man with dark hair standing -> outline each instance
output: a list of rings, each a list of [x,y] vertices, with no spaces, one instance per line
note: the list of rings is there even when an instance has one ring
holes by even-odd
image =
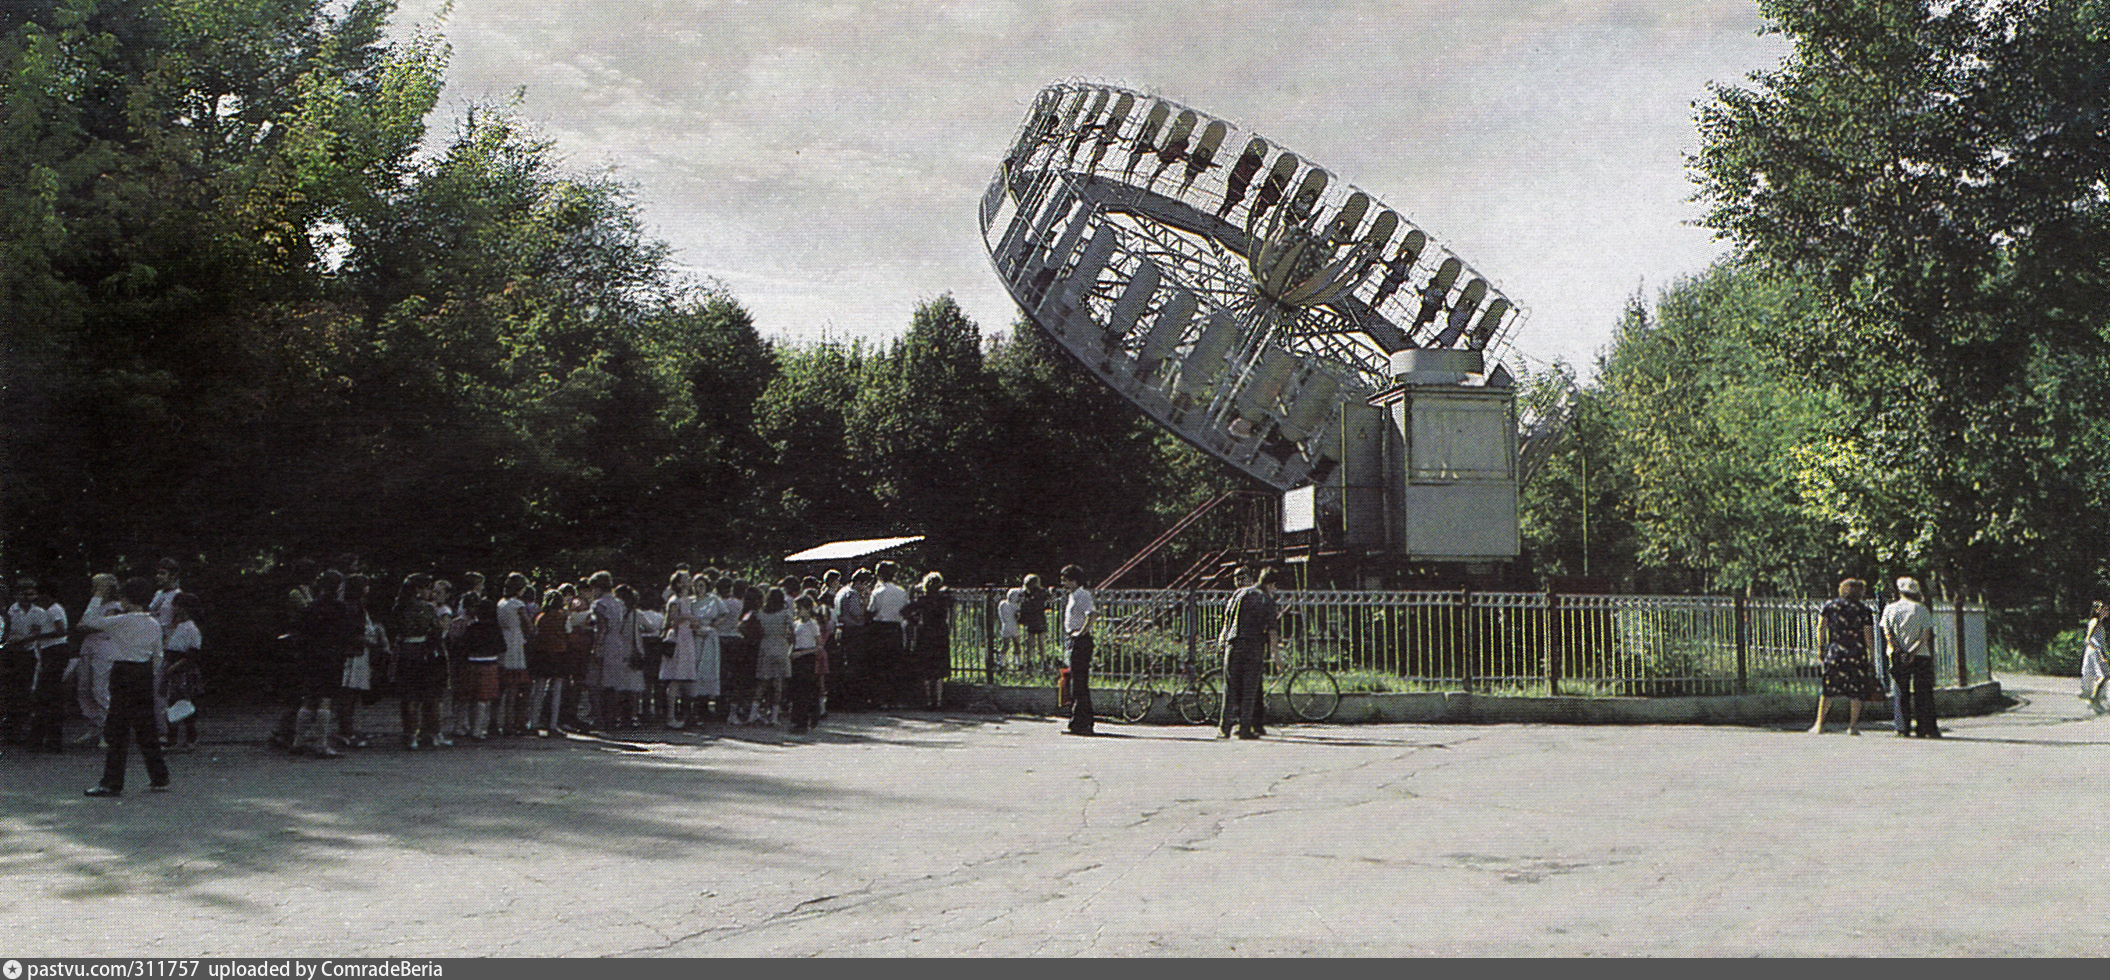
[[[1090,696],[1088,675],[1093,654],[1093,640],[1090,630],[1094,610],[1092,594],[1084,585],[1083,569],[1073,564],[1064,567],[1060,573],[1063,584],[1069,590],[1063,606],[1062,623],[1067,646],[1071,692],[1071,715],[1066,734],[1088,736],[1094,734],[1094,715]]]
[[[868,605],[870,619],[867,627],[866,660],[869,665],[866,675],[869,695],[887,710],[907,705],[902,688],[907,678],[905,659],[905,613],[911,598],[907,590],[894,582],[899,566],[889,559],[877,563],[874,570],[876,582],[872,589]]]
[[[36,586],[26,579],[17,583],[22,593],[11,607],[7,605],[7,586],[0,581],[0,637],[4,637],[4,646],[0,646],[0,744],[13,745],[21,741],[29,726],[37,658],[32,647],[31,623],[35,616],[30,594]]]
[[[1225,646],[1223,698],[1219,724],[1219,738],[1231,737],[1232,711],[1237,711],[1239,739],[1259,739],[1265,731],[1262,713],[1264,670],[1273,652],[1275,623],[1278,611],[1274,596],[1274,568],[1262,567],[1249,583],[1233,595],[1227,604],[1222,641]]]
[[[1885,608],[1881,617],[1881,628],[1890,657],[1896,697],[1895,722],[1897,736],[1916,735],[1923,738],[1941,738],[1935,714],[1933,689],[1935,679],[1933,614],[1922,602],[1920,584],[1911,577],[1901,577],[1895,582],[1900,598]]]

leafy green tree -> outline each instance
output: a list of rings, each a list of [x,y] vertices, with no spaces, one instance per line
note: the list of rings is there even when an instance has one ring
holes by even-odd
[[[1944,588],[1983,590],[2007,601],[2098,587],[2110,526],[2071,520],[2105,506],[2106,322],[2110,253],[2101,247],[2109,220],[2110,8],[2098,3],[1870,0],[1815,5],[1762,0],[1761,9],[1793,48],[1780,69],[1752,75],[1750,88],[1718,87],[1699,115],[1702,146],[1693,163],[1711,225],[1779,278],[1804,282],[1811,291],[1811,315],[1784,324],[1770,343],[1812,389],[1835,391],[1864,424],[1834,436],[1803,458],[1805,493],[1855,546],[1899,571],[1932,569]]]

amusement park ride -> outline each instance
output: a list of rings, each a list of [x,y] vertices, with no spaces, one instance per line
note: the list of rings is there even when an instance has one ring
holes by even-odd
[[[1497,357],[1524,315],[1491,281],[1391,207],[1268,139],[1167,99],[1099,84],[1059,83],[1040,92],[980,204],[980,226],[992,265],[1024,313],[1098,379],[1178,436],[1281,495],[1282,531],[1303,534],[1302,557],[1329,561],[1328,579],[1368,587],[1444,569],[1482,579],[1518,557],[1519,439],[1514,381]]]

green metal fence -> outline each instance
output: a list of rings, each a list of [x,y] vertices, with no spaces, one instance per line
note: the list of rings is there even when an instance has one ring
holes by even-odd
[[[1490,592],[1282,591],[1278,662],[1323,665],[1336,674],[1344,691],[1456,690],[1519,695],[1651,696],[1818,691],[1821,682],[1819,600]],[[1109,677],[1172,673],[1189,657],[1205,666],[1215,662],[1228,591],[1108,590],[1095,594],[1095,674]],[[1034,684],[1051,681],[1060,656],[1060,596],[1049,616],[1049,632],[1038,653],[998,644],[997,610],[1001,589],[960,589],[957,594],[951,648],[955,679],[981,683]],[[1988,675],[1983,606],[1936,603],[1936,677],[1942,686],[1985,681]]]

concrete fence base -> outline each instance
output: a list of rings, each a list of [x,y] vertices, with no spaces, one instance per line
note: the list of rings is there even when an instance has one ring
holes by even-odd
[[[1507,697],[1458,692],[1422,693],[1343,693],[1330,723],[1553,724],[1684,724],[1763,725],[1791,722],[1807,724],[1814,718],[1816,694],[1782,694],[1654,697]],[[1011,687],[948,683],[944,700],[950,708],[1047,715],[1061,714],[1053,687]],[[2013,704],[1995,681],[1965,687],[1936,689],[1936,708],[1942,718],[1996,713]],[[1165,698],[1158,698],[1143,723],[1176,723],[1180,720]],[[1864,705],[1863,725],[1887,724],[1891,716],[1887,702]],[[1295,719],[1280,695],[1269,695],[1268,717],[1287,722]],[[1843,725],[1849,711],[1845,704],[1834,704],[1829,720]],[[1095,700],[1115,695],[1115,689],[1094,689]]]

